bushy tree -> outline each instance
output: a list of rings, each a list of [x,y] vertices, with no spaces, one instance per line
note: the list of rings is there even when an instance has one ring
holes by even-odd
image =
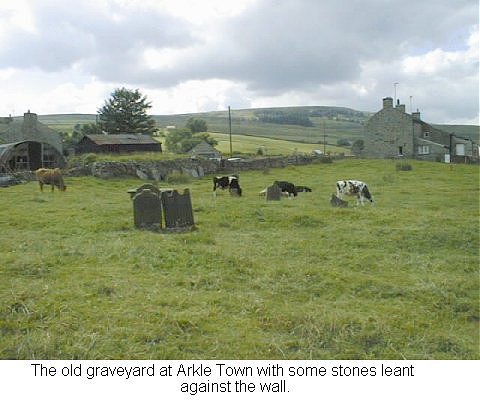
[[[208,129],[206,121],[201,119],[197,119],[192,117],[187,121],[186,128],[188,128],[192,133],[193,134],[200,132],[206,132]]]
[[[191,130],[187,128],[183,129],[176,129],[169,132],[166,136],[165,143],[168,150],[172,152],[179,153],[185,153],[189,151],[194,147],[203,141],[205,141],[211,145],[214,146],[219,143],[206,132],[198,134],[192,134]]]
[[[352,151],[354,154],[358,154],[361,153],[364,148],[364,141],[361,139],[359,139],[355,141],[352,146]]]
[[[146,97],[141,94],[138,89],[133,91],[125,88],[120,88],[113,91],[110,98],[106,101],[103,107],[98,110],[99,116],[99,120],[98,124],[101,130],[109,134],[147,134],[151,135],[156,131],[155,122],[152,117],[147,115],[147,110],[151,108],[151,103],[147,102]]]

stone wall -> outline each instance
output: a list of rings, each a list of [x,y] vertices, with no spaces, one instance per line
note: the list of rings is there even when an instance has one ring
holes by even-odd
[[[325,157],[298,155],[283,157],[272,157],[258,158],[247,160],[231,161],[223,160],[219,162],[209,160],[197,159],[183,159],[159,161],[128,161],[124,162],[110,161],[100,161],[70,169],[66,175],[75,176],[90,175],[102,178],[127,177],[138,177],[145,180],[164,181],[172,174],[181,174],[193,177],[202,177],[206,175],[229,173],[251,170],[263,170],[271,168],[278,168],[285,167],[289,165],[305,165],[317,162],[331,162],[331,158]]]

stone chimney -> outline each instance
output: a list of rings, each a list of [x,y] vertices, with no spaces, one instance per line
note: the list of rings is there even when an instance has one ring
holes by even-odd
[[[29,109],[28,112],[24,113],[24,116],[22,128],[24,138],[32,138],[36,131],[37,123],[38,117],[37,119],[37,114],[33,113],[31,113]]]
[[[390,97],[385,97],[387,98],[383,98],[383,109],[392,108],[393,108],[393,99]]]
[[[412,118],[419,120],[421,119],[420,117],[420,113],[418,109],[417,110],[416,112],[412,112]]]
[[[404,113],[405,113],[405,106],[404,104],[400,104],[400,100],[397,99],[397,102],[396,109]]]

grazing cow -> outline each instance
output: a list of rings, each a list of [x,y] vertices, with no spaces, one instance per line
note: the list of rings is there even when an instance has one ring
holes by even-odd
[[[51,169],[41,168],[35,171],[36,177],[39,183],[40,189],[43,193],[43,184],[50,184],[52,193],[54,191],[54,187],[57,186],[59,190],[64,191],[66,190],[66,186],[63,179],[61,171],[59,168]]]
[[[357,206],[360,202],[360,204],[364,205],[364,200],[366,199],[373,203],[373,198],[370,193],[368,187],[366,183],[356,180],[341,180],[336,182],[337,196],[341,199],[343,199],[343,195],[356,196],[357,200]]]
[[[295,185],[289,182],[283,181],[275,181],[274,184],[276,184],[280,188],[282,192],[284,192],[288,193],[289,196],[293,196],[296,197],[297,195],[297,191]]]
[[[299,192],[312,192],[312,189],[306,186],[295,186],[296,191]]]
[[[236,194],[240,197],[242,193],[242,189],[240,188],[238,175],[233,175],[229,176],[213,177],[213,195],[216,196],[216,188],[220,188],[223,190],[228,188],[231,195]]]

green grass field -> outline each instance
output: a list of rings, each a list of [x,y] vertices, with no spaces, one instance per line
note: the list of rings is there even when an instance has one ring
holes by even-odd
[[[213,201],[209,176],[175,187],[190,187],[197,229],[189,233],[166,234],[137,230],[133,226],[132,203],[126,191],[143,183],[133,179],[103,180],[91,177],[67,178],[67,192],[40,193],[36,182],[0,189],[2,237],[0,251],[0,359],[415,359],[479,359],[479,168],[475,166],[412,162],[413,171],[396,171],[394,160],[348,160],[331,163],[240,174],[244,196],[236,199],[221,191]],[[377,205],[334,209],[329,203],[336,179],[355,178],[368,182]],[[257,193],[278,178],[313,187],[313,193],[301,193],[296,199],[268,202]]]
[[[232,135],[232,149],[234,153],[247,154],[257,154],[258,149],[262,149],[265,155],[290,155],[296,153],[302,153],[311,154],[313,150],[318,149],[324,151],[324,144],[318,144],[302,143],[285,140],[255,136],[237,135]],[[214,147],[225,155],[228,155],[230,150],[230,140],[228,134],[216,133],[209,133],[219,143]],[[326,145],[325,151],[333,154],[338,153],[351,154],[350,148]]]

